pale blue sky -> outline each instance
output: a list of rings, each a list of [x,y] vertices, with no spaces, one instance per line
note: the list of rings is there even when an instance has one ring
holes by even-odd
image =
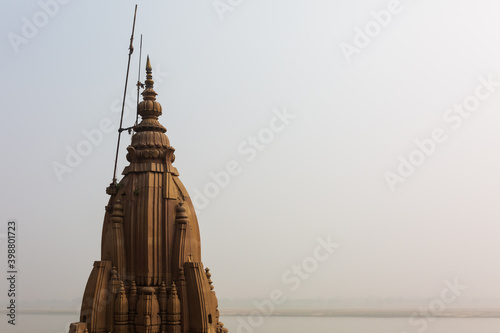
[[[381,29],[372,31],[371,42],[347,60],[340,46],[354,45],[358,28],[378,27],[372,12],[386,11],[391,1],[373,0],[344,1],[246,0],[219,16],[212,1],[149,1],[139,6],[128,96],[134,100],[140,33],[144,35],[144,54],[150,55],[163,115],[160,119],[178,156],[175,163],[189,192],[194,193],[213,181],[209,173],[222,171],[229,161],[236,160],[242,171],[203,209],[198,210],[204,264],[212,269],[212,278],[219,297],[266,297],[273,288],[283,290],[287,297],[438,297],[445,279],[457,279],[467,287],[463,299],[500,297],[498,259],[500,255],[500,130],[500,87],[481,87],[480,77],[500,81],[499,1],[403,0]],[[30,35],[25,23],[44,19],[42,6],[36,1],[7,2],[0,16],[1,88],[3,114],[0,213],[2,226],[12,217],[19,222],[20,300],[70,299],[81,297],[94,260],[99,260],[103,212],[108,199],[105,189],[111,180],[117,134],[106,132],[86,157],[59,181],[52,165],[65,162],[68,147],[75,150],[87,140],[82,131],[90,131],[109,120],[117,128],[120,116],[116,111],[123,89],[134,1],[67,1]],[[383,174],[397,171],[400,155],[407,159],[418,148],[413,141],[429,139],[434,128],[443,129],[447,139],[392,192]],[[282,275],[314,254],[318,238],[329,236],[341,246],[293,291]],[[249,136],[256,136],[284,109],[293,116],[250,163],[240,149],[251,147]],[[444,117],[448,109],[476,93],[489,94],[457,130]],[[130,136],[123,135],[119,173],[126,164],[124,156]],[[132,125],[133,115],[127,116],[124,125]],[[16,47],[13,38],[27,38]]]

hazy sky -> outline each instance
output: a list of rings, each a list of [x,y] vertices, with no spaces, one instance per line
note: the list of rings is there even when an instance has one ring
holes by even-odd
[[[144,53],[150,55],[163,115],[160,119],[176,152],[175,164],[189,192],[212,197],[198,204],[203,263],[210,268],[218,298],[265,297],[275,288],[289,297],[439,297],[447,279],[467,286],[460,299],[500,297],[500,208],[500,33],[500,2],[492,0],[413,0],[301,1],[295,0],[211,1],[150,1],[139,5],[129,87],[129,105],[123,125],[133,125],[139,39],[143,33]],[[26,300],[69,299],[81,297],[94,260],[99,260],[103,215],[108,198],[104,189],[111,182],[117,134],[108,127],[118,128],[134,3],[130,1],[40,1],[4,1],[0,19],[2,125],[0,215],[3,237],[8,219],[18,219],[19,271],[19,298]],[[229,165],[238,169],[218,186],[212,179]],[[126,166],[125,149],[131,138],[124,132],[118,173]],[[318,238],[329,240],[336,245],[331,254],[320,248]],[[6,271],[6,241],[2,238],[0,268]],[[0,293],[8,287],[2,278]]]

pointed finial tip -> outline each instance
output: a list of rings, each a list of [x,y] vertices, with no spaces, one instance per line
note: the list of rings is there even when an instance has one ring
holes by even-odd
[[[146,68],[147,71],[151,71],[152,69],[152,67],[150,61],[149,55],[147,55],[147,59]]]

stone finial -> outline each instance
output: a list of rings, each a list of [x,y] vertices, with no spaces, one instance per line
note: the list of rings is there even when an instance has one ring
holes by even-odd
[[[154,121],[148,121],[148,124],[145,123],[143,125],[139,124],[135,129],[139,129],[149,124],[148,129],[149,130],[156,130],[164,133],[166,131],[157,121],[158,117],[162,114],[162,108],[160,104],[156,100],[157,93],[155,91],[153,87],[154,83],[152,76],[152,67],[148,56],[147,60],[146,69],[146,73],[145,88],[142,93],[143,101],[139,103],[138,108],[138,112],[140,116],[144,119],[150,119]]]
[[[176,282],[172,282],[171,286],[168,290],[168,295],[167,318],[167,325],[172,326],[181,326],[181,306],[179,298],[177,294],[177,289],[175,283]]]
[[[131,282],[130,293],[135,293],[136,295],[137,291],[137,288],[135,280],[134,280]]]
[[[180,267],[179,270],[179,274],[178,278],[180,281],[184,281],[186,280],[183,267]]]
[[[164,281],[162,281],[159,289],[159,294],[162,295],[160,294],[165,294],[167,293],[167,289]]]
[[[115,325],[128,325],[128,312],[129,310],[128,305],[128,301],[126,296],[125,289],[123,281],[120,281],[120,285],[116,296],[114,312],[115,312]],[[117,330],[117,332],[122,333],[124,330]]]
[[[133,312],[135,312],[138,299],[136,282],[132,280],[129,292],[129,302],[130,310]]]
[[[120,281],[120,286],[118,290],[118,293],[121,294],[125,294],[125,289],[123,281]]]
[[[152,67],[150,61],[149,55],[147,55],[146,70],[147,73],[150,74],[151,74],[152,71]]]
[[[177,295],[177,290],[176,285],[174,281],[173,280],[171,286],[168,290],[168,295]]]
[[[176,223],[187,224],[188,222],[188,218],[186,208],[185,209],[184,204],[181,200],[176,207]]]
[[[150,60],[148,55],[146,67],[146,73],[145,88],[142,93],[143,99],[137,106],[137,112],[141,117],[141,122],[134,127],[135,134],[132,137],[131,145],[127,149],[128,153],[127,158],[128,161],[134,163],[138,162],[169,163],[174,150],[170,145],[168,138],[165,134],[166,128],[161,125],[158,119],[162,114],[162,108],[160,103],[156,99],[157,94],[153,88],[154,84],[152,73],[152,68]],[[135,165],[131,165],[128,171],[141,171],[141,167]]]
[[[154,82],[152,76],[152,68],[150,60],[149,55],[147,56],[146,69],[146,70],[145,91],[141,94],[143,94],[145,101],[146,99],[155,101],[157,93],[153,90]],[[147,90],[150,89],[149,91]]]
[[[161,285],[160,285],[158,298],[159,302],[160,310],[163,315],[166,312],[167,308],[167,289],[164,281],[162,281]]]
[[[117,270],[115,266],[113,266],[111,272],[111,280],[116,280],[118,279],[118,275],[116,274],[118,274]]]

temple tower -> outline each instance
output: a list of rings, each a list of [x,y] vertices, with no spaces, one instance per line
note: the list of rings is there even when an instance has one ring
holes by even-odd
[[[127,159],[130,163],[123,171],[123,177],[119,183],[113,182],[106,190],[110,197],[104,217],[101,250],[101,260],[95,262],[85,290],[81,309],[80,322],[71,324],[70,333],[98,332],[133,333],[222,333],[228,331],[218,319],[218,305],[210,275],[204,268],[201,260],[200,233],[194,208],[188,193],[180,180],[178,171],[172,164],[175,159],[174,150],[165,134],[166,130],[157,119],[162,113],[162,107],[156,100],[151,63],[147,58],[145,88],[142,94],[143,100],[138,106],[138,113],[141,117],[141,122],[135,126],[131,144],[127,149]]]

